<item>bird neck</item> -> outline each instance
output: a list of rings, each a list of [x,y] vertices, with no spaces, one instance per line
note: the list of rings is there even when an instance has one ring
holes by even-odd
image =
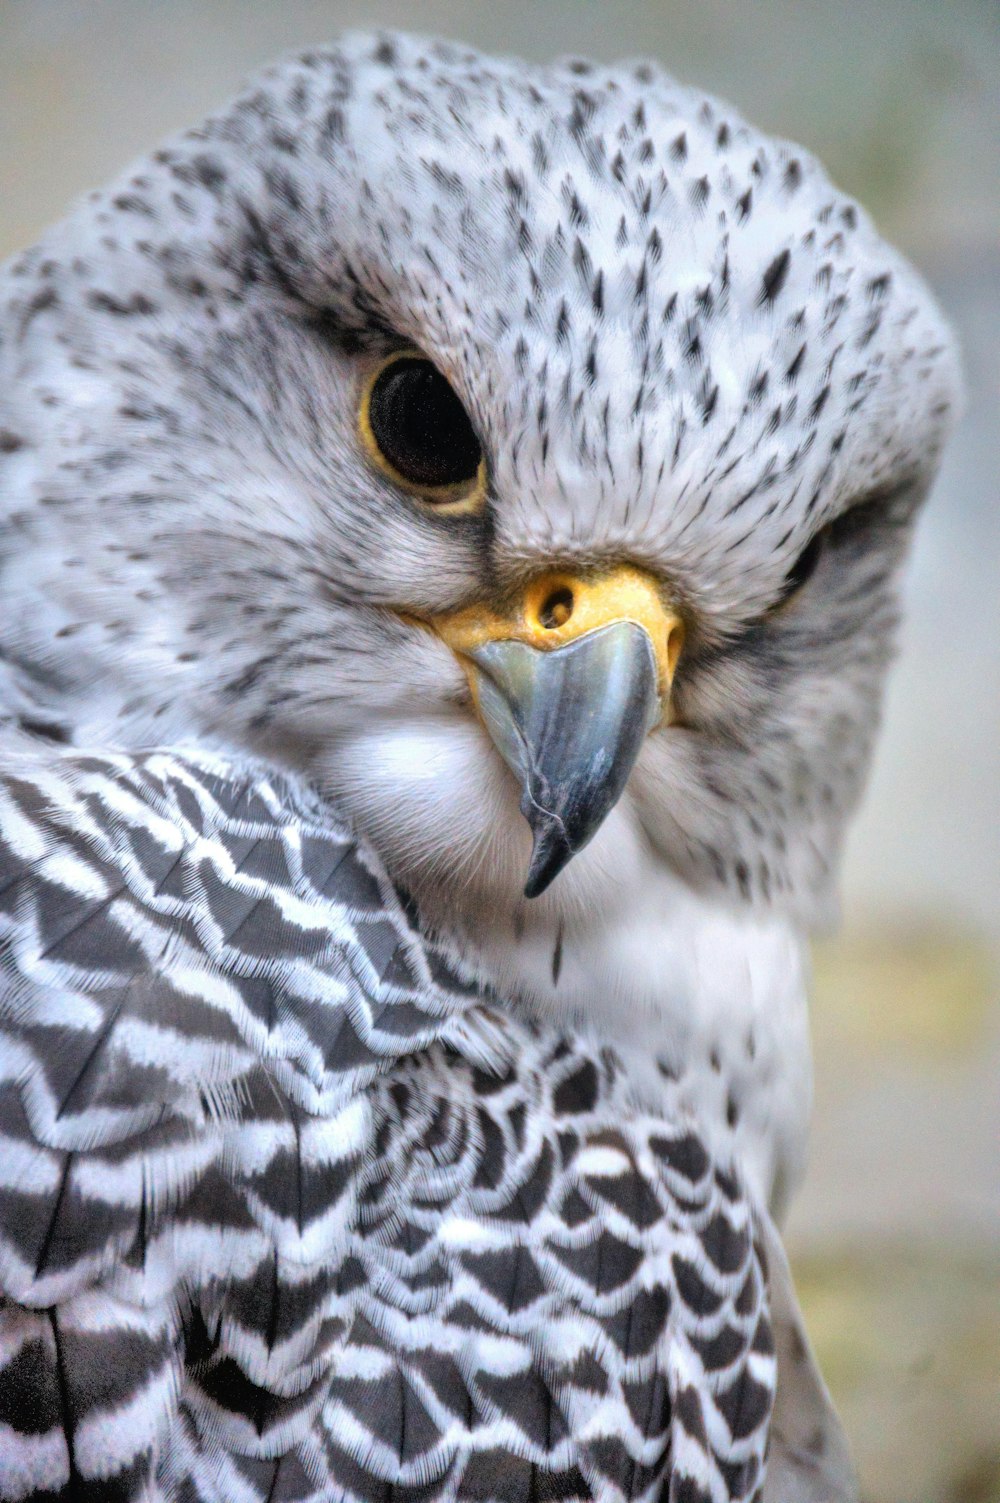
[[[788,918],[724,906],[717,895],[699,895],[658,862],[621,904],[579,917],[526,903],[512,921],[485,907],[465,915],[450,914],[440,922],[484,981],[522,1015],[590,1037],[596,1044],[611,1046],[623,1061],[636,1102],[646,1109],[690,1110],[722,1154],[734,1156],[757,1193],[779,1213],[801,1170],[811,1096],[811,1073],[807,1007],[807,954],[804,936]]]

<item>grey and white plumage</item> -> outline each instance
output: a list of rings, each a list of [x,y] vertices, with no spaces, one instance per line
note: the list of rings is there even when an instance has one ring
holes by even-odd
[[[90,199],[0,280],[0,604],[2,1050],[0,1496],[267,1498],[814,1498],[852,1495],[841,1439],[805,1350],[773,1222],[801,1170],[809,1087],[802,936],[829,901],[841,832],[864,776],[893,629],[897,568],[947,430],[956,382],[951,342],[922,283],[809,158],[651,68],[529,67],[410,39],[361,37],[277,66],[233,105]],[[688,624],[669,724],[649,735],[622,800],[545,895],[521,897],[528,842],[513,781],[470,711],[465,677],[443,642],[414,625],[556,565],[586,570],[624,559],[667,583]],[[437,517],[364,462],[356,432],[358,380],[382,353],[415,344],[445,373],[471,416],[490,470],[482,515]]]

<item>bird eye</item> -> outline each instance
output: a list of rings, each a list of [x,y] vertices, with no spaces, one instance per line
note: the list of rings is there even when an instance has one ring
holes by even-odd
[[[395,483],[437,509],[463,513],[477,509],[485,496],[485,465],[482,450],[463,405],[445,377],[419,352],[411,351],[393,355],[378,368],[365,386],[359,416],[361,437],[372,459]]]
[[[779,598],[772,609],[777,609],[788,603],[799,593],[815,572],[828,540],[829,528],[824,528],[809,541],[786,575]]]

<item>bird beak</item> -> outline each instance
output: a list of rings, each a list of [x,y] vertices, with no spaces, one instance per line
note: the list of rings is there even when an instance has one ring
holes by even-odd
[[[502,613],[477,605],[430,623],[463,662],[484,727],[521,786],[520,807],[533,833],[533,848],[525,888],[527,898],[541,894],[577,852],[592,838],[624,789],[647,733],[664,719],[684,629],[679,617],[665,606],[656,580],[639,569],[623,566],[594,580],[552,573],[534,581]]]

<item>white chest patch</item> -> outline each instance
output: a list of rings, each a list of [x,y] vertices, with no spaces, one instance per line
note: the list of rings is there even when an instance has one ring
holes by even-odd
[[[702,1129],[723,1151],[734,1153],[754,1191],[780,1213],[803,1168],[812,1087],[806,990],[808,961],[804,938],[787,919],[742,913],[693,892],[650,857],[629,901],[603,915],[591,914],[580,927],[542,920],[513,943],[509,932],[479,931],[474,951],[485,973],[527,1012],[613,1047],[624,1060],[636,1098],[654,1109],[667,1081],[674,1082]]]

